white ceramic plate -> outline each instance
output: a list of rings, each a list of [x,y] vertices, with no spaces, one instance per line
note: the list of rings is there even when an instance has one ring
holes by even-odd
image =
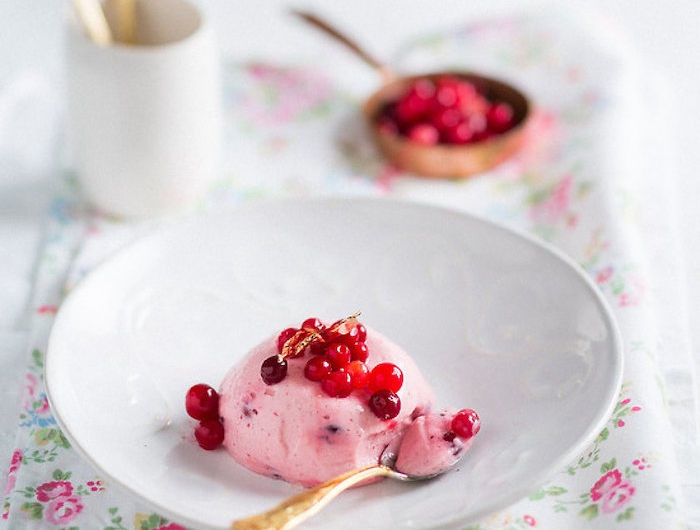
[[[387,481],[345,493],[320,515],[306,522],[304,528],[460,528],[524,497],[583,452],[605,423],[618,394],[622,368],[621,342],[613,317],[593,285],[567,258],[529,238],[490,223],[449,210],[378,199],[315,199],[248,203],[230,212],[191,220],[143,238],[105,263],[83,280],[61,307],[51,334],[46,367],[49,396],[57,418],[76,447],[108,476],[174,519],[199,527],[227,528],[234,519],[270,508],[299,488],[249,473],[221,451],[205,453],[196,446],[184,407],[184,393],[193,383],[204,382],[217,386],[226,370],[256,342],[311,315],[333,320],[361,309],[363,321],[397,341],[413,356],[436,391],[438,406],[472,407],[480,412],[484,426],[472,449],[458,467],[436,480],[410,485]]]

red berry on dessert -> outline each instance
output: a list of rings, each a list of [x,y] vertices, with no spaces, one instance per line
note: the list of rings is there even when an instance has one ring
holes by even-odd
[[[330,361],[323,356],[314,356],[308,360],[305,366],[304,373],[305,377],[311,381],[319,382],[326,378],[333,370],[333,367]]]
[[[351,350],[346,344],[340,343],[331,343],[326,350],[326,357],[336,370],[344,368],[351,360]]]
[[[363,362],[367,361],[369,355],[369,351],[368,347],[366,343],[363,338],[363,342],[357,342],[350,347],[351,353],[351,359]]]
[[[268,385],[276,384],[282,381],[286,376],[288,368],[287,360],[280,360],[277,355],[273,355],[264,360],[260,369],[260,375],[263,381]]]
[[[382,420],[388,420],[396,417],[401,410],[401,401],[399,396],[393,391],[386,389],[381,389],[372,394],[369,405],[373,413]]]
[[[461,409],[454,417],[451,422],[451,431],[453,432],[459,437],[466,440],[476,435],[480,429],[480,419],[478,414],[474,410],[468,409]]]
[[[353,360],[345,366],[345,371],[350,374],[353,389],[358,390],[364,388],[368,385],[370,372],[367,366],[363,361],[357,360]]]
[[[403,372],[399,367],[392,363],[381,363],[372,368],[370,373],[369,386],[372,391],[383,390],[388,390],[394,392],[398,392],[403,384]]]
[[[341,398],[346,398],[351,394],[353,389],[351,375],[347,372],[343,370],[337,370],[332,372],[322,380],[321,385],[322,390],[330,397]]]

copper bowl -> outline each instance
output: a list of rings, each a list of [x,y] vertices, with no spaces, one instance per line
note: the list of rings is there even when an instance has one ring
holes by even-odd
[[[293,11],[295,15],[328,35],[345,46],[357,56],[380,73],[384,84],[364,103],[364,114],[369,123],[373,138],[383,155],[398,168],[429,178],[462,178],[487,171],[512,156],[524,143],[525,127],[530,115],[530,103],[521,91],[502,81],[468,72],[446,72],[407,76],[398,76],[350,38],[326,21],[311,12]],[[489,101],[508,103],[513,110],[514,124],[509,130],[480,141],[464,144],[444,144],[426,145],[413,142],[403,136],[381,131],[376,120],[387,103],[398,100],[406,91],[412,83],[419,79],[435,80],[446,74],[469,81],[476,86]]]
[[[463,178],[487,171],[509,158],[521,147],[524,141],[524,130],[530,114],[530,103],[522,92],[510,85],[498,80],[467,72],[443,72],[397,78],[386,83],[371,96],[364,104],[364,114],[369,124],[373,138],[382,153],[392,164],[401,169],[427,178]],[[479,87],[486,98],[492,101],[500,101],[508,103],[513,109],[514,125],[506,132],[492,136],[484,140],[466,144],[446,144],[424,145],[416,143],[403,136],[382,131],[377,123],[377,118],[386,105],[400,98],[412,83],[419,79],[428,79],[435,80],[447,74],[466,80]]]

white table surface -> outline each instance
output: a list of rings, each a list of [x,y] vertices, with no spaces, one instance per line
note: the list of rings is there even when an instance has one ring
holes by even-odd
[[[44,217],[54,185],[56,163],[49,150],[57,148],[54,140],[60,131],[61,117],[56,111],[55,93],[45,91],[45,82],[61,83],[61,45],[63,12],[69,2],[38,0],[3,0],[0,4],[0,19],[3,23],[0,39],[0,431],[0,485],[5,472],[16,425],[15,411],[20,389],[13,375],[13,369],[26,353],[23,348],[28,330],[27,306],[31,292],[34,267],[41,241]],[[700,272],[697,263],[700,253],[700,209],[697,204],[700,196],[700,140],[697,124],[700,119],[699,85],[700,81],[700,5],[694,0],[680,0],[670,3],[635,0],[590,0],[586,2],[571,2],[571,6],[591,8],[604,20],[618,28],[643,59],[648,72],[662,84],[666,93],[666,105],[672,166],[667,174],[658,178],[676,178],[677,208],[680,240],[685,251],[686,299],[678,302],[687,304],[695,366],[700,368],[700,318],[693,317],[700,312]],[[406,36],[451,21],[456,11],[465,19],[504,12],[537,2],[447,0],[383,1],[398,6],[395,11],[383,7],[382,13],[394,13],[383,18],[371,16],[373,1],[331,2],[316,0],[299,5],[316,5],[350,31],[379,55]],[[226,25],[219,30],[223,47],[235,57],[285,55],[280,42],[289,39],[313,52],[316,40],[282,24],[275,11],[276,2],[268,0],[247,3],[200,0],[201,4],[215,15],[214,22]],[[26,114],[26,128],[6,130],[8,108]],[[269,25],[270,31],[255,33],[251,19]],[[31,105],[17,107],[15,98],[33,94]]]

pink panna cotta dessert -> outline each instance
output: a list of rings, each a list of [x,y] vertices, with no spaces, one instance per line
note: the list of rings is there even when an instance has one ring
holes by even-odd
[[[316,318],[308,318],[298,327],[290,327],[261,342],[225,374],[218,391],[206,384],[196,384],[188,390],[185,401],[187,413],[198,422],[194,432],[196,440],[203,449],[210,450],[223,446],[237,463],[256,473],[307,487],[316,485],[353,469],[377,464],[386,450],[396,455],[396,469],[411,475],[430,475],[452,466],[464,455],[480,428],[480,418],[474,410],[450,408],[434,412],[434,394],[416,364],[403,349],[376,331],[366,328],[354,315],[327,325]]]

